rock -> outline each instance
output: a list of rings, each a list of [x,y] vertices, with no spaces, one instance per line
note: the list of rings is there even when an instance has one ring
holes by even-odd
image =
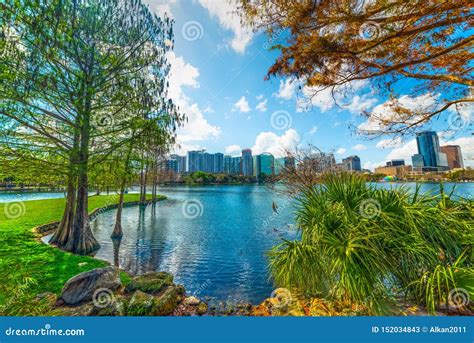
[[[143,292],[139,290],[135,291],[127,307],[127,316],[164,316],[172,314],[178,306],[178,291],[176,286],[168,286],[159,296],[154,296]]]
[[[208,311],[208,307],[206,303],[202,302],[201,302],[197,305],[196,312],[199,316],[200,315],[206,314]]]
[[[126,304],[127,302],[125,297],[121,296],[113,297],[113,300],[106,304],[101,305],[95,304],[90,313],[90,315],[95,316],[124,316],[126,313]]]
[[[178,298],[177,296],[178,303],[181,303],[185,298],[185,292],[186,294],[185,287],[182,285],[176,285],[176,291],[177,289]]]
[[[133,292],[137,290],[154,295],[158,294],[169,286],[173,286],[173,277],[171,274],[163,272],[154,272],[134,277],[130,283],[126,287],[125,292]]]
[[[153,315],[160,316],[171,315],[176,308],[178,304],[178,292],[177,287],[173,286],[169,286],[159,297],[155,297],[154,305],[153,310]]]
[[[190,296],[185,298],[184,303],[185,305],[196,306],[200,304],[201,302],[198,298],[193,296]]]
[[[102,288],[113,291],[120,287],[121,285],[118,269],[110,266],[103,268],[98,268],[87,272],[81,273],[68,280],[64,286],[62,291],[58,299],[58,304],[76,305],[88,301],[92,300],[95,291]]]
[[[91,303],[87,303],[79,306],[68,306],[56,308],[54,311],[54,315],[57,316],[88,316],[90,315],[93,308],[93,304]]]
[[[137,290],[133,295],[128,305],[127,310],[127,316],[147,316],[152,315],[153,308],[154,304],[154,297],[139,290]]]
[[[261,304],[253,308],[250,315],[257,316],[305,316],[306,314],[303,306],[298,299],[285,297],[286,298],[278,297],[278,293],[276,297],[274,297],[265,299]]]

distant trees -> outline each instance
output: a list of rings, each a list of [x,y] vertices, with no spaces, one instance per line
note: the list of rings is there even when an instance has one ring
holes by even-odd
[[[67,196],[65,212],[58,228],[51,241],[65,250],[80,254],[90,253],[99,247],[90,229],[87,215],[88,207],[89,177],[95,173],[95,183],[99,185],[97,172],[105,166],[113,170],[120,159],[116,153],[129,151],[132,141],[142,139],[141,148],[146,149],[146,140],[155,142],[154,146],[173,140],[175,130],[184,118],[167,97],[167,75],[170,69],[165,54],[173,45],[172,20],[153,15],[140,1],[77,0],[69,2],[54,0],[46,4],[28,0],[20,2],[8,0],[0,4],[0,20],[2,39],[0,45],[0,72],[2,76],[0,86],[0,125],[5,129],[0,148],[9,152],[11,162],[24,161],[28,170],[31,165],[43,166],[46,170],[62,173],[66,182]]]
[[[305,0],[297,1],[275,0],[240,0],[244,21],[268,33],[271,49],[279,50],[281,54],[268,71],[267,77],[284,76],[298,80],[305,85],[305,94],[312,97],[325,90],[330,90],[335,99],[343,97],[350,86],[356,82],[369,79],[378,83],[380,89],[391,98],[390,113],[379,114],[374,120],[379,126],[363,132],[370,134],[390,133],[395,134],[405,133],[448,110],[461,114],[462,107],[474,101],[470,87],[474,86],[472,65],[474,36],[472,35],[474,6],[471,1],[377,0],[373,1],[357,0],[330,1]],[[395,85],[406,78],[416,81],[411,94],[418,95],[428,92],[443,94],[443,98],[434,104],[421,104],[420,108],[414,109],[399,102],[396,97]]]

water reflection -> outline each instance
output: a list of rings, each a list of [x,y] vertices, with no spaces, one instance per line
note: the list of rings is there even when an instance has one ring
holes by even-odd
[[[173,274],[177,283],[183,283],[190,294],[198,292],[217,300],[259,302],[271,293],[273,286],[268,278],[266,252],[280,240],[280,236],[272,234],[277,227],[288,239],[295,233],[288,230],[291,212],[275,216],[271,208],[272,201],[281,202],[279,196],[262,187],[242,186],[230,188],[228,194],[223,194],[223,187],[208,189],[200,193],[193,189],[188,192],[176,192],[172,199],[145,207],[124,207],[122,223],[124,234],[121,241],[113,241],[109,237],[115,223],[115,211],[108,211],[97,217],[92,226],[94,234],[102,245],[96,256],[109,261],[134,274],[140,274],[150,271],[167,271]],[[190,197],[197,198],[204,206],[203,215],[195,218],[188,218],[183,215],[181,210],[183,202]]]

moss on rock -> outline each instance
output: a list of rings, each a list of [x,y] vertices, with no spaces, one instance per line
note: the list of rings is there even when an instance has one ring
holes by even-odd
[[[171,274],[164,272],[154,272],[134,277],[131,281],[126,287],[125,292],[133,292],[137,290],[150,294],[157,295],[168,287],[173,285],[173,277]]]
[[[127,316],[147,316],[152,315],[154,304],[154,297],[139,290],[136,290],[131,299],[128,305],[127,310]]]

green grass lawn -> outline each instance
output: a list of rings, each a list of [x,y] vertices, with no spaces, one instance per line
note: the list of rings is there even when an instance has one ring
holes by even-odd
[[[42,292],[47,292],[59,293],[66,281],[76,274],[106,265],[108,263],[86,256],[80,256],[65,252],[37,241],[39,236],[33,232],[32,228],[44,224],[60,220],[65,204],[65,199],[47,199],[43,200],[25,201],[23,215],[15,219],[6,218],[5,203],[0,203],[0,306],[16,297],[22,297],[33,296]],[[117,202],[117,195],[102,195],[89,197],[89,211]],[[128,194],[124,196],[126,202],[139,201],[139,194]]]

